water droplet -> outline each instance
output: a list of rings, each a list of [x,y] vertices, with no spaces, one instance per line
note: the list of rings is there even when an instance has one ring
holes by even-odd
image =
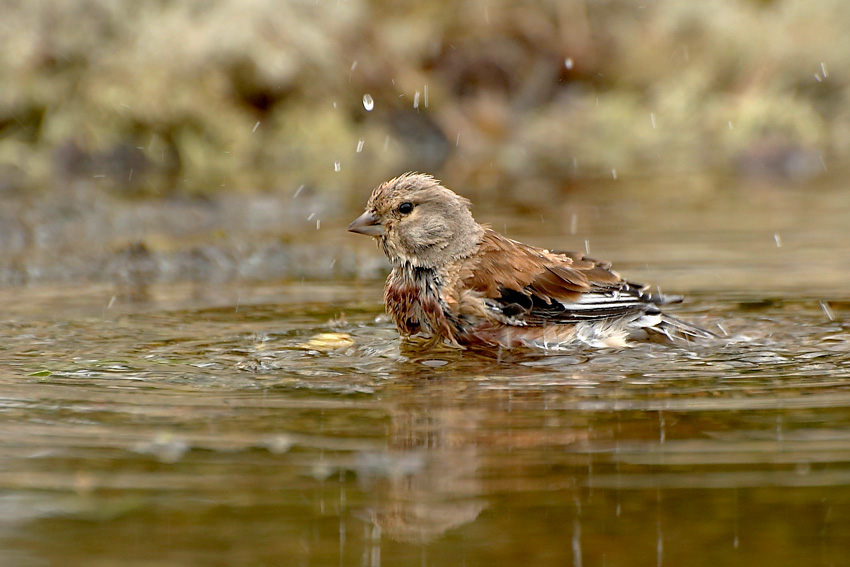
[[[729,121],[728,122],[728,126],[731,131],[733,128],[733,124],[731,120]]]
[[[271,453],[280,454],[288,452],[294,444],[293,440],[285,435],[278,435],[267,438],[263,444]]]
[[[830,321],[834,321],[835,319],[834,313],[831,308],[831,307],[827,302],[823,301],[819,301],[820,306],[822,310],[827,317]]]
[[[663,444],[666,440],[666,424],[662,410],[658,412],[659,422],[659,443]]]
[[[428,86],[429,85],[424,85],[424,107],[427,108],[429,107]]]
[[[617,180],[617,173],[616,168],[612,168],[611,173],[612,171],[612,176],[614,180]]]
[[[774,240],[777,248],[781,248],[782,246],[782,241],[780,235],[777,233],[775,233],[774,236]]]
[[[570,70],[573,69],[574,63],[572,58],[568,57],[567,59],[566,57],[564,64],[566,69]]]
[[[191,448],[188,442],[181,438],[168,433],[163,433],[158,435],[150,441],[137,444],[135,448],[136,452],[151,454],[163,462],[170,463],[174,463],[180,460]]]
[[[580,567],[582,564],[581,531],[581,525],[577,516],[574,520],[572,543],[573,560],[573,564]]]
[[[414,97],[413,108],[418,110],[419,106],[420,92],[416,90]]]
[[[656,124],[655,117],[654,113],[650,113],[650,117],[651,123],[653,129],[656,129]]]
[[[365,140],[363,139],[359,139],[361,140],[358,140],[356,151],[357,153],[361,153],[365,143]]]
[[[262,123],[259,121],[257,121],[254,126],[252,130],[252,133],[254,133],[260,125]]]
[[[334,170],[335,172],[339,172],[341,169],[341,162],[339,161],[335,161],[334,164]]]
[[[368,94],[364,94],[362,102],[364,107],[366,111],[372,111],[374,107],[374,101],[371,95],[367,93]]]

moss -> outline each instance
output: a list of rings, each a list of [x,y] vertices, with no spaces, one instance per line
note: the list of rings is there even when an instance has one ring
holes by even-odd
[[[348,1],[148,2],[85,0],[57,4],[42,0],[24,3],[4,0],[1,56],[0,133],[0,182],[23,189],[43,188],[108,173],[97,182],[116,190],[156,194],[288,189],[305,183],[339,195],[354,187],[360,192],[382,177],[408,168],[429,169],[444,177],[464,179],[576,178],[665,170],[734,171],[769,140],[809,153],[838,154],[848,148],[847,119],[850,7],[841,0],[818,2],[723,0],[709,4],[663,0],[639,6],[631,2],[582,3],[493,1],[484,3]],[[370,113],[361,104],[367,92],[376,103]],[[137,148],[140,155],[130,158],[127,149]]]

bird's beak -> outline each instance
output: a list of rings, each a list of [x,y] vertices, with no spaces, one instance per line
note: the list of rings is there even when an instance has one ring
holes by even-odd
[[[366,211],[349,225],[348,231],[376,237],[384,234],[384,228],[380,223],[380,218],[368,211]]]

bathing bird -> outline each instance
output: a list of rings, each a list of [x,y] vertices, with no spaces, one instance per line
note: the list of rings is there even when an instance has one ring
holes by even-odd
[[[469,201],[427,174],[409,172],[376,186],[368,200],[365,212],[350,224],[348,231],[374,237],[393,267],[385,284],[384,304],[400,334],[406,338],[419,336],[429,338],[429,344],[444,343],[461,347],[510,349],[520,347],[560,351],[580,346],[623,348],[636,339],[677,343],[712,339],[716,335],[662,312],[662,306],[682,301],[682,297],[649,293],[649,286],[630,282],[611,269],[610,263],[594,260],[576,252],[558,252],[535,247],[508,238],[472,218]]]

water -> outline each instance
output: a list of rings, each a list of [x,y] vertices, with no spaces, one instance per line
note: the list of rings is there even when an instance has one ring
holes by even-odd
[[[575,244],[588,239],[595,255],[615,259],[621,272],[635,279],[663,283],[665,291],[690,293],[675,314],[727,335],[720,345],[677,347],[644,344],[625,351],[580,350],[559,356],[486,356],[441,349],[425,352],[400,342],[380,307],[381,283],[151,284],[142,295],[123,296],[110,284],[44,285],[0,290],[5,315],[0,330],[0,563],[19,566],[64,565],[467,565],[839,565],[847,562],[846,535],[850,529],[850,295],[843,290],[846,240],[837,239],[842,213],[828,193],[797,217],[792,209],[809,198],[792,192],[764,202],[757,216],[741,202],[707,200],[696,231],[691,201],[662,209],[650,198],[613,202],[601,193],[520,217],[484,210],[481,214],[514,236],[544,244],[565,236],[575,214]],[[653,224],[631,222],[656,215]]]

